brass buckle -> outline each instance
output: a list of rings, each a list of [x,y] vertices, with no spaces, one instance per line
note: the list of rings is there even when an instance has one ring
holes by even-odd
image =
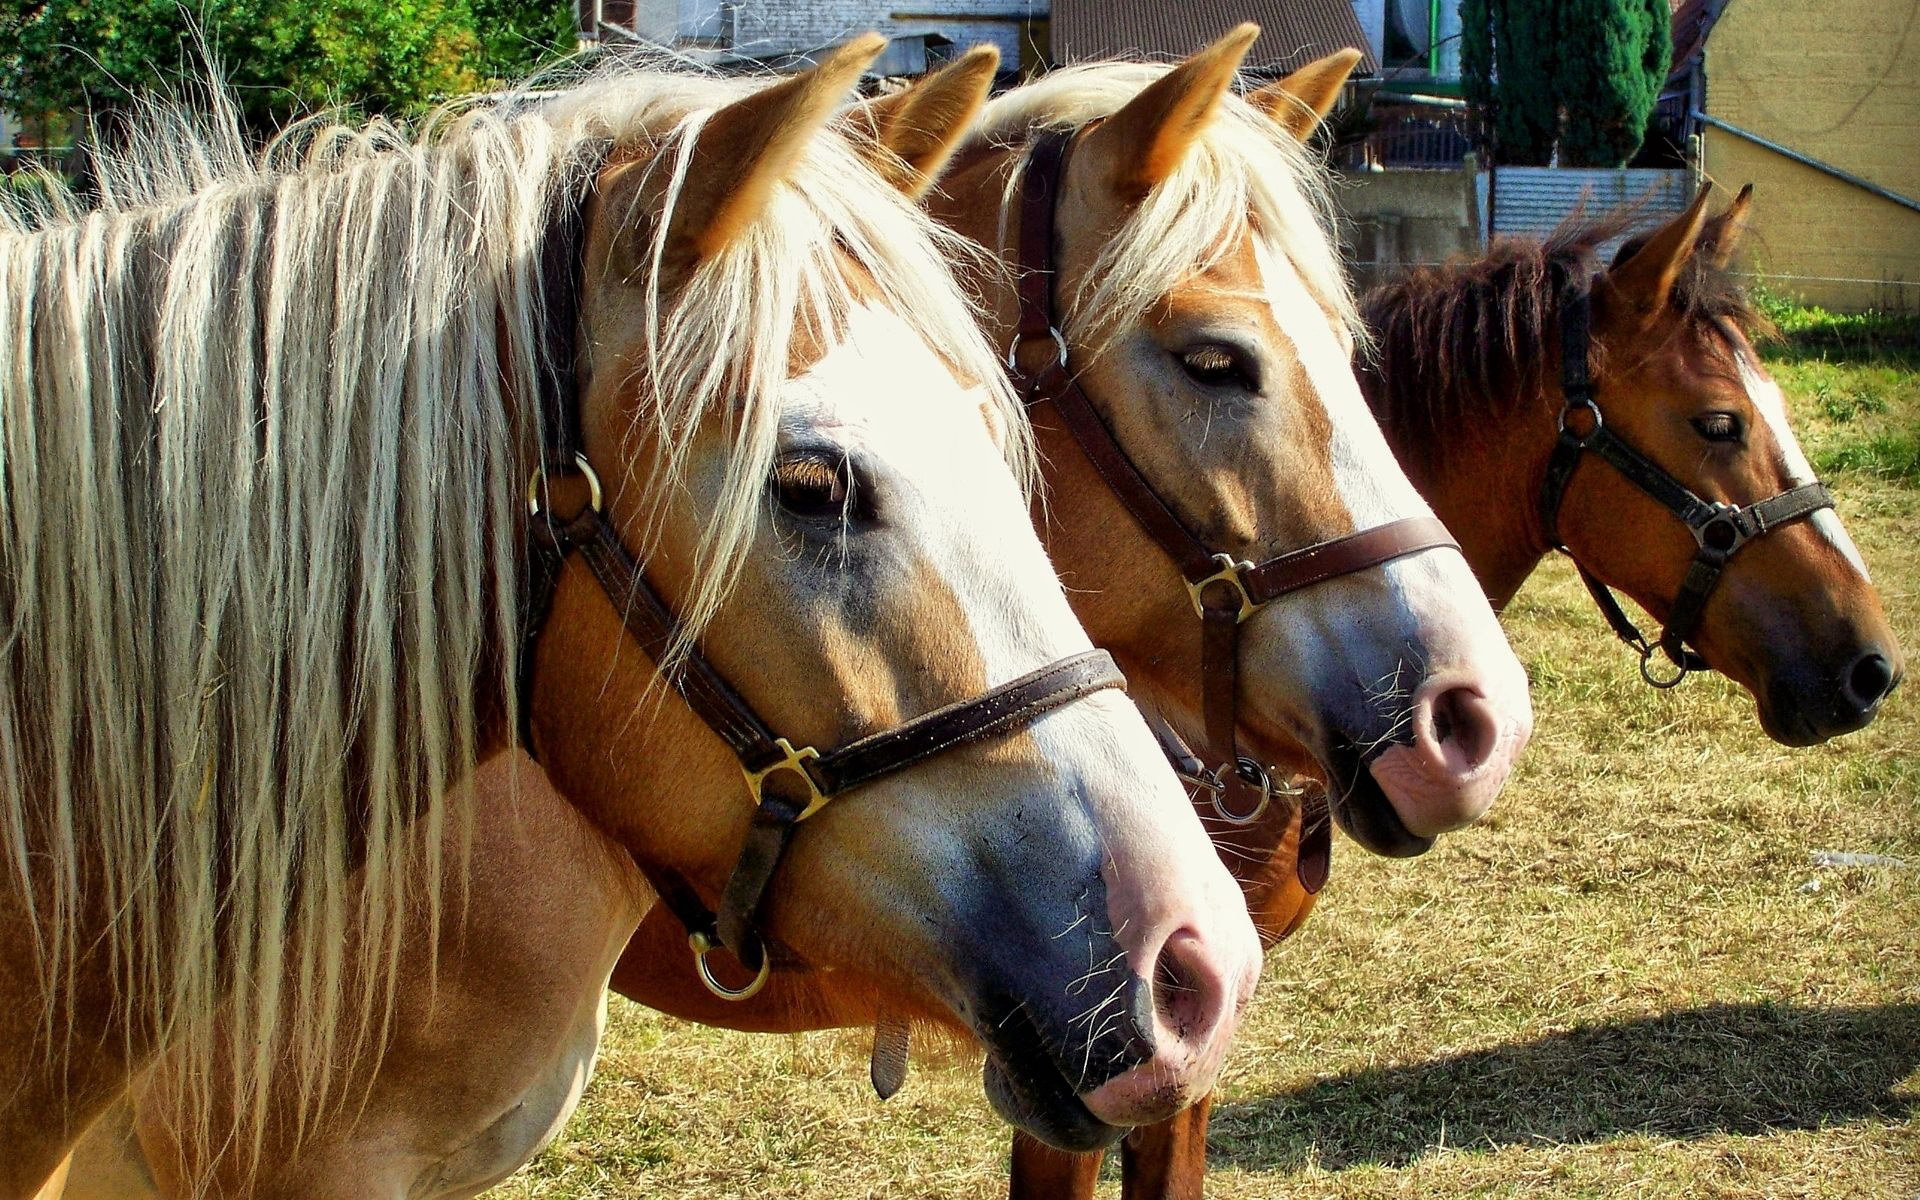
[[[1254,570],[1254,564],[1244,560],[1236,560],[1226,553],[1217,553],[1211,557],[1219,569],[1201,580],[1188,582],[1190,597],[1197,614],[1204,618],[1207,610],[1202,596],[1206,588],[1215,583],[1227,583],[1234,589],[1239,598],[1236,623],[1243,622],[1261,606],[1249,595],[1242,574]]]
[[[803,780],[808,790],[809,801],[795,822],[805,820],[827,804],[830,797],[821,791],[815,778],[805,765],[808,761],[816,761],[821,757],[819,752],[811,746],[796,748],[785,738],[775,738],[775,745],[784,753],[782,759],[766,767],[756,770],[742,766],[743,774],[756,807],[763,802],[765,780],[772,774],[783,771],[792,771]]]
[[[771,971],[771,955],[763,945],[761,953],[762,962],[754,979],[742,988],[732,989],[719,982],[708,964],[708,957],[716,948],[704,932],[696,932],[689,935],[689,944],[695,954],[697,974],[705,987],[719,999],[734,1002],[743,1001],[757,994],[768,981]]]
[[[601,481],[584,456],[576,453],[574,457],[575,466],[587,481],[590,489],[589,508],[596,513],[602,510],[603,496]],[[543,508],[542,487],[546,474],[544,468],[536,468],[529,480],[526,495],[529,515],[535,517],[540,515]]]

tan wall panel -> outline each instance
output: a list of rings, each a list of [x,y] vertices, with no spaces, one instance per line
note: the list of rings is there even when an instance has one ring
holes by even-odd
[[[1708,42],[1708,113],[1904,195],[1920,199],[1920,0],[1834,0],[1816,5],[1794,0],[1732,0]],[[1706,140],[1706,173],[1724,187],[1756,184],[1754,264],[1778,276],[1825,277],[1868,281],[1848,283],[1782,278],[1781,287],[1833,308],[1920,308],[1920,215],[1720,130],[1709,129]]]

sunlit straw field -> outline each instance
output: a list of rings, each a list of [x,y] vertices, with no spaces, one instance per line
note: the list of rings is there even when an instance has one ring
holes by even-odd
[[[1304,930],[1268,956],[1262,987],[1226,1073],[1213,1123],[1211,1195],[1223,1197],[1521,1196],[1920,1197],[1920,704],[1912,681],[1870,730],[1818,749],[1786,751],[1762,737],[1745,694],[1711,676],[1666,694],[1645,688],[1564,564],[1550,563],[1506,614],[1510,636],[1532,675],[1538,729],[1522,768],[1488,821],[1408,863],[1372,859],[1347,842],[1337,846],[1333,880]],[[1007,1134],[981,1100],[976,1061],[922,1053],[904,1092],[883,1106],[867,1090],[864,1032],[785,1038],[714,1033],[616,1002],[598,1074],[578,1114],[550,1150],[493,1196],[991,1197],[1004,1191]],[[1910,656],[1920,640],[1920,355],[1805,348],[1775,352],[1811,456],[1836,481],[1842,514],[1862,547]],[[1836,868],[1815,864],[1819,850],[1890,856],[1908,865]]]

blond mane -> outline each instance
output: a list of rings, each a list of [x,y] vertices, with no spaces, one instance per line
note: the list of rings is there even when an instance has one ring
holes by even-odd
[[[65,1044],[51,1017],[83,949],[81,910],[110,913],[113,979],[131,1025],[171,1046],[203,1137],[216,1089],[260,1127],[269,1072],[297,1077],[303,1117],[326,1103],[338,1056],[380,1044],[402,928],[439,895],[441,829],[460,809],[448,786],[470,772],[483,717],[513,712],[520,515],[536,432],[535,373],[546,351],[539,249],[558,208],[579,193],[605,144],[651,152],[678,197],[693,133],[746,85],[627,68],[542,102],[449,106],[413,129],[312,120],[254,152],[228,103],[152,106],[121,150],[97,157],[92,206],[55,190],[0,213],[0,588],[4,588],[8,684],[0,694],[0,853],[34,912],[51,1056]],[[1015,470],[1032,477],[1024,420],[939,259],[947,241],[834,138],[822,136],[778,191],[769,217],[669,298],[658,293],[635,424],[657,450],[639,477],[679,485],[695,428],[719,418],[734,437],[723,493],[708,522],[686,633],[696,637],[732,583],[758,517],[796,310],[828,329],[873,290],[1002,408]]]
[[[1089,283],[1063,299],[1068,318],[1063,331],[1071,342],[1099,350],[1113,333],[1137,320],[1172,288],[1218,261],[1247,233],[1262,239],[1277,256],[1291,262],[1320,306],[1357,338],[1363,330],[1333,240],[1334,210],[1327,191],[1328,173],[1297,140],[1240,97],[1229,97],[1172,175],[1154,188],[1130,214],[1083,277]],[[1114,114],[1172,68],[1166,64],[1100,63],[1060,69],[990,102],[973,136],[977,141],[1006,146],[1022,144],[1037,131],[1078,127]],[[1010,178],[1002,226],[1018,208],[1011,202],[1020,181],[1017,173]]]

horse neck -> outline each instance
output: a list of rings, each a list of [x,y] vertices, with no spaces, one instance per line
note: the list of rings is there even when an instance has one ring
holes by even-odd
[[[1413,483],[1456,537],[1471,568],[1496,610],[1505,607],[1551,548],[1539,520],[1538,505],[1553,444],[1554,426],[1543,386],[1537,382],[1518,384],[1523,393],[1502,407],[1503,415],[1437,423],[1432,445],[1413,445],[1421,434],[1393,422],[1382,422],[1390,445]],[[1375,402],[1385,383],[1372,372],[1359,373],[1370,400]]]

